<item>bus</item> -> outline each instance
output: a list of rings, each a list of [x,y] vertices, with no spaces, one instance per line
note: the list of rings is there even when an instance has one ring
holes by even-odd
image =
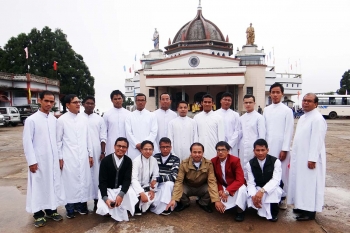
[[[318,99],[318,109],[321,114],[326,118],[334,119],[338,117],[349,117],[350,115],[350,95],[317,95]]]

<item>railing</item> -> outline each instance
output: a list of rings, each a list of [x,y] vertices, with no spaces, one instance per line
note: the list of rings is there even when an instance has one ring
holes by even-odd
[[[56,86],[60,86],[60,84],[59,80],[55,80],[44,77],[39,76],[30,74],[15,74],[0,72],[0,80],[22,81],[28,82],[26,81],[33,82],[42,83],[51,85]]]

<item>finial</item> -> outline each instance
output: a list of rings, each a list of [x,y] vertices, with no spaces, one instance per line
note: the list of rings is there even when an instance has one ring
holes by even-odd
[[[202,9],[201,4],[201,0],[199,0],[199,4],[197,9],[200,10]]]

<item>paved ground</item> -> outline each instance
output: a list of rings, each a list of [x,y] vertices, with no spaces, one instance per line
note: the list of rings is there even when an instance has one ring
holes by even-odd
[[[148,212],[142,216],[132,217],[129,222],[117,223],[110,218],[97,215],[92,212],[86,216],[79,216],[72,220],[64,218],[62,222],[55,222],[48,220],[48,225],[40,229],[34,228],[32,215],[25,212],[27,165],[23,154],[22,141],[22,126],[12,127],[0,127],[0,232],[110,232],[202,232],[286,232],[308,232],[312,233],[325,232],[350,232],[350,177],[350,156],[348,152],[350,148],[350,120],[327,120],[328,126],[327,141],[327,169],[326,186],[325,207],[323,212],[318,214],[316,221],[304,222],[296,222],[290,208],[280,212],[278,223],[269,222],[257,216],[253,210],[248,210],[245,222],[239,223],[234,221],[234,209],[222,214],[216,212],[209,214],[202,210],[193,202],[189,208],[179,213],[174,213],[169,216],[158,216]],[[64,216],[65,212],[61,206],[57,211]],[[93,203],[88,203],[91,211]]]

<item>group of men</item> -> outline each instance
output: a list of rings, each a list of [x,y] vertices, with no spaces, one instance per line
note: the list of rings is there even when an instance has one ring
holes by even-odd
[[[298,214],[297,220],[310,220],[315,218],[315,212],[322,210],[325,181],[325,149],[324,142],[327,125],[317,110],[318,98],[313,94],[306,94],[303,99],[303,108],[306,114],[299,120],[291,152],[290,149],[294,126],[293,112],[281,102],[284,90],[282,84],[276,83],[270,87],[270,94],[273,104],[265,108],[263,115],[255,111],[255,97],[251,95],[244,96],[243,103],[247,113],[241,115],[230,109],[233,97],[231,93],[224,93],[220,100],[221,108],[216,111],[212,111],[213,99],[209,94],[203,96],[202,103],[203,111],[197,114],[193,119],[187,116],[188,102],[180,101],[177,105],[177,114],[170,109],[171,99],[168,93],[160,94],[160,108],[153,112],[146,110],[146,96],[141,93],[135,96],[136,111],[130,112],[122,107],[124,96],[119,90],[113,91],[110,96],[113,106],[102,118],[93,112],[95,105],[95,97],[88,96],[83,101],[84,111],[80,111],[80,101],[76,95],[67,95],[65,99],[68,112],[57,119],[49,113],[54,103],[54,95],[47,91],[40,94],[40,110],[27,119],[23,134],[24,149],[29,168],[28,175],[27,212],[34,213],[35,226],[40,227],[46,225],[46,217],[58,221],[63,219],[57,212],[58,205],[65,205],[67,218],[75,218],[75,213],[88,214],[87,201],[95,199],[96,213],[103,215],[109,214],[117,221],[128,221],[128,212],[132,215],[140,215],[148,209],[156,214],[169,215],[173,210],[181,211],[190,205],[190,196],[196,196],[198,205],[207,212],[212,212],[211,203],[215,203],[215,208],[221,213],[233,207],[237,207],[236,221],[243,221],[246,206],[257,209],[259,215],[271,221],[277,221],[278,209],[287,209],[287,202],[294,205],[293,211]]]

